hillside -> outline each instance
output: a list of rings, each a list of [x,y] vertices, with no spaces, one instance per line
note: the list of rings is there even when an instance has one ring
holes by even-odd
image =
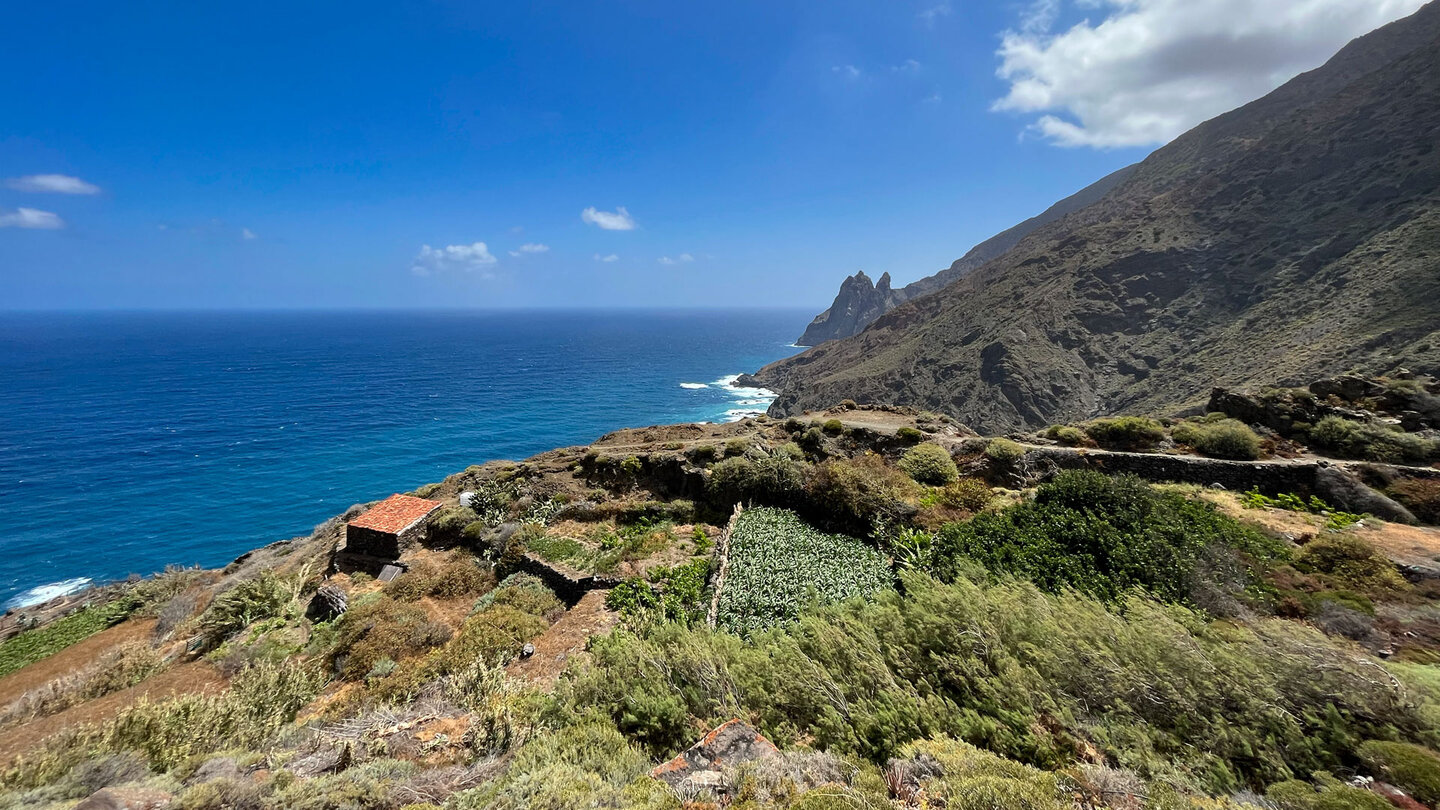
[[[899,407],[840,405],[798,420],[758,417],[727,425],[685,424],[626,430],[519,462],[490,461],[377,505],[356,505],[304,537],[269,544],[216,571],[177,569],[5,616],[0,625],[0,808],[479,810],[483,808],[802,808],[1025,807],[1034,810],[1307,810],[1433,806],[1440,797],[1440,624],[1440,528],[1440,481],[1440,444],[1426,433],[1440,423],[1440,382],[1342,377],[1281,393],[1215,391],[1216,414],[1161,423],[1126,416],[1010,439],[985,439],[950,419]],[[385,560],[370,542],[388,524],[401,533]]]
[[[1440,5],[1435,4],[1355,41],[1320,68],[1296,78],[1266,97],[1199,126],[1144,160],[1129,178],[1098,201],[1032,231],[1008,251],[934,294],[908,301],[873,322],[863,333],[770,365],[755,375],[762,384],[781,393],[771,413],[793,413],[839,399],[910,404],[950,414],[981,429],[1000,431],[1119,412],[1155,412],[1201,402],[1212,385],[1243,386],[1262,381],[1293,382],[1347,369],[1375,373],[1401,366],[1432,372],[1440,369],[1440,272],[1440,150]]]
[[[1129,166],[1112,173],[1050,207],[1043,212],[978,244],[947,268],[898,289],[892,289],[889,273],[884,273],[878,282],[872,282],[862,270],[845,279],[832,306],[816,317],[796,342],[798,346],[816,346],[826,341],[844,338],[857,334],[879,317],[904,302],[943,288],[1010,250],[1025,236],[1042,226],[1093,203],[1123,182],[1134,172],[1136,166]]]

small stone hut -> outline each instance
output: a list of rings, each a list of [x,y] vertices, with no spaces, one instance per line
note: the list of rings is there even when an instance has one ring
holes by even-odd
[[[346,540],[343,552],[348,556],[371,558],[378,561],[396,560],[402,552],[417,542],[423,534],[426,520],[443,505],[439,502],[396,493],[348,523],[346,530]]]

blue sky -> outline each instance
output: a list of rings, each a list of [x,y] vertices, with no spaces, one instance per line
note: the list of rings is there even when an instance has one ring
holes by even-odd
[[[842,277],[858,269],[906,282],[943,268],[975,243],[1027,217],[1193,125],[1318,64],[1345,40],[1417,8],[1420,0],[1144,0],[725,2],[90,3],[11,4],[0,37],[0,260],[6,308],[433,307],[826,305]]]

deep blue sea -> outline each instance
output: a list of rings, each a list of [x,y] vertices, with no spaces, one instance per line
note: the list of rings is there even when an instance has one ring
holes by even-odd
[[[351,505],[408,490],[488,459],[525,457],[559,446],[587,443],[616,428],[686,421],[726,421],[768,406],[766,392],[728,388],[727,379],[798,351],[790,345],[811,317],[809,311],[573,311],[413,313],[113,313],[0,315],[0,603],[18,605],[85,584],[158,571],[168,564],[219,566],[253,547],[302,534]]]

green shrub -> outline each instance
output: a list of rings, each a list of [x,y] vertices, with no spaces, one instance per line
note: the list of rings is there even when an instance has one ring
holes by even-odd
[[[503,773],[480,787],[457,794],[445,806],[463,810],[523,810],[546,808],[552,810],[577,810],[600,807],[644,807],[646,795],[654,791],[658,796],[670,793],[661,783],[648,779],[649,760],[609,724],[590,722],[570,726],[538,737],[521,747]]]
[[[715,460],[719,457],[719,452],[717,448],[712,445],[701,445],[693,448],[687,453],[688,457],[696,464],[703,466]]]
[[[1312,442],[1341,456],[1390,463],[1423,462],[1436,453],[1437,443],[1422,437],[1378,424],[1356,422],[1336,416],[1328,416],[1321,420],[1310,430],[1309,437]]]
[[[979,562],[992,570],[1024,577],[1049,590],[1072,587],[1107,600],[1119,599],[1130,588],[1141,587],[1165,601],[1182,601],[1190,595],[1194,570],[1209,548],[1233,548],[1255,556],[1270,557],[1281,553],[1279,545],[1220,513],[1206,502],[1157,489],[1132,476],[1109,477],[1090,471],[1065,471],[1039,487],[1034,501],[1022,503],[996,513],[981,514],[968,523],[945,526],[937,540],[937,570],[950,577],[963,572],[965,558]]]
[[[928,443],[918,445],[907,451],[900,460],[898,466],[917,482],[934,486],[943,486],[955,482],[959,476],[957,467],[948,451],[936,444]]]
[[[768,504],[788,504],[801,492],[804,482],[804,466],[785,453],[776,453],[754,461],[743,457],[728,458],[714,465],[707,483],[707,491],[711,498],[724,507],[741,501]]]
[[[482,594],[495,586],[494,574],[488,566],[482,566],[474,556],[462,551],[453,552],[442,562],[423,560],[412,564],[411,568],[384,586],[384,593],[394,599],[401,601],[416,601],[425,596],[448,599]]]
[[[1255,619],[1243,625],[1210,621],[1198,612],[1131,594],[1118,609],[1072,590],[1048,595],[1027,583],[1008,580],[992,584],[966,577],[946,586],[920,574],[906,574],[903,595],[894,590],[820,609],[781,629],[754,635],[748,641],[703,627],[657,624],[642,635],[621,631],[593,641],[591,663],[562,685],[561,699],[572,717],[599,712],[662,760],[693,742],[697,732],[738,716],[748,719],[780,746],[796,744],[884,764],[912,741],[946,735],[1038,768],[1055,769],[1071,764],[1083,745],[1122,768],[1195,790],[1219,794],[1353,763],[1359,741],[1378,738],[1434,740],[1433,718],[1348,641],[1335,641],[1305,625],[1278,619]]]
[[[212,648],[254,622],[295,613],[299,607],[298,601],[308,578],[308,570],[289,576],[282,576],[272,571],[265,571],[254,577],[243,581],[216,596],[199,620],[199,626],[207,647]]]
[[[1092,443],[1086,433],[1080,429],[1069,425],[1051,425],[1045,432],[1046,437],[1068,446],[1084,446]]]
[[[735,632],[752,632],[793,620],[812,599],[824,603],[873,594],[889,585],[892,577],[883,557],[877,550],[851,537],[822,534],[801,521],[793,512],[759,507],[742,513],[731,535],[729,568],[719,599],[719,624]]]
[[[1316,786],[1296,780],[1280,782],[1271,786],[1266,793],[1266,799],[1280,810],[1392,810],[1392,804],[1374,792],[1341,783],[1333,777],[1328,777],[1323,784]]]
[[[1353,535],[1326,533],[1305,544],[1296,556],[1295,567],[1304,572],[1322,575],[1340,587],[1370,594],[1383,594],[1400,592],[1406,588],[1406,583],[1389,559],[1365,541]]]
[[[0,643],[0,678],[29,664],[49,656],[124,620],[130,613],[129,605],[117,601],[83,609],[39,628],[29,630]]]
[[[934,503],[955,509],[977,512],[984,508],[994,497],[994,490],[982,479],[967,477],[958,480],[933,493]],[[926,501],[932,496],[922,499],[922,505],[930,505]]]
[[[854,534],[869,532],[876,518],[894,522],[913,511],[908,502],[921,496],[920,487],[907,475],[885,463],[884,459],[875,455],[863,455],[850,460],[832,459],[813,467],[805,486],[807,515],[828,527]]]
[[[897,429],[896,437],[909,444],[916,444],[924,440],[925,434],[921,431],[913,427],[907,426],[903,426]]]
[[[1005,464],[1012,464],[1022,458],[1026,451],[1024,447],[1018,443],[1005,438],[993,438],[987,444],[984,451],[987,457],[998,463]]]
[[[690,624],[703,619],[708,603],[705,597],[712,560],[703,557],[675,567],[659,567],[650,571],[645,578],[633,578],[612,589],[606,599],[606,607],[634,620],[649,621],[673,621]]]
[[[1025,808],[1029,810],[1070,810],[1073,806],[1054,775],[958,741],[944,738],[908,744],[901,752],[904,758],[897,767],[920,777],[917,781],[927,797],[943,802],[942,806],[956,810],[993,810],[997,808]]]
[[[448,505],[441,508],[430,521],[426,528],[429,539],[433,542],[452,542],[460,537],[465,527],[479,519],[479,515],[472,509],[457,505]]]
[[[823,423],[822,428],[825,433],[832,435],[838,435],[844,431],[844,424],[838,419],[831,418]]]
[[[402,603],[383,595],[353,606],[336,622],[337,640],[331,656],[341,677],[348,680],[363,679],[381,659],[402,660],[443,644],[450,638],[451,632],[447,626],[431,621],[424,610],[412,604]]]
[[[1165,430],[1156,420],[1145,417],[1122,416],[1113,418],[1097,420],[1086,424],[1083,428],[1087,435],[1102,447],[1110,449],[1136,451],[1152,449],[1165,438]]]
[[[1359,755],[1375,776],[1401,788],[1426,805],[1433,806],[1440,802],[1440,757],[1430,750],[1416,745],[1399,742],[1369,741],[1360,746]]]
[[[1218,458],[1242,460],[1259,459],[1261,452],[1261,438],[1245,423],[1232,419],[1207,422],[1187,422],[1175,427],[1173,434],[1175,441],[1190,446],[1203,455]]]

